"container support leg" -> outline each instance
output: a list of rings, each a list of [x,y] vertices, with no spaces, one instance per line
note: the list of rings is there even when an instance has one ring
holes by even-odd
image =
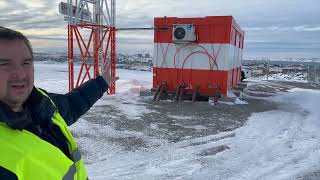
[[[194,103],[196,101],[199,89],[199,86],[196,86],[196,88],[194,90],[192,98],[192,102]]]

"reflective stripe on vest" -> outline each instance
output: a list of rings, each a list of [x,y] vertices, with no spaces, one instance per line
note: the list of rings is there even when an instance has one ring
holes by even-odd
[[[76,167],[74,163],[69,169],[68,171],[62,179],[65,180],[73,180],[74,176],[76,172]]]
[[[87,179],[87,173],[84,166],[83,161],[81,158],[81,154],[64,120],[58,112],[56,111],[51,119],[54,124],[58,126],[68,141],[68,145],[69,151],[72,156],[72,160],[69,159],[60,149],[41,139],[37,136],[30,132],[25,130],[15,130],[11,128],[4,123],[0,123],[0,166],[5,168],[16,174],[19,180],[38,179],[53,179],[74,180],[72,179],[82,180]],[[39,89],[37,90],[50,99],[54,106],[55,106],[53,102],[46,93]]]

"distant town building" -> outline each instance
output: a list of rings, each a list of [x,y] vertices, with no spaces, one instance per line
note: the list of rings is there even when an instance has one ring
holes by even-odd
[[[144,56],[142,54],[138,54],[138,58],[142,58]]]
[[[320,77],[315,77],[315,81],[314,82],[318,84],[320,84]]]
[[[305,72],[308,70],[306,68],[296,67],[285,67],[287,68],[283,68],[282,71],[283,74],[296,73],[301,72]]]
[[[150,54],[146,53],[148,54],[145,54],[145,58],[150,58],[151,57]]]

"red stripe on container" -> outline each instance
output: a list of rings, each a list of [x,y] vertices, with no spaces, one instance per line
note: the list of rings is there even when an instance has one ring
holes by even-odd
[[[239,47],[239,48],[243,48],[243,39],[244,33],[234,20],[232,16],[210,16],[202,18],[180,18],[174,17],[154,18],[154,26],[161,28],[168,28],[168,30],[156,29],[154,35],[154,43],[173,43],[172,37],[173,29],[173,24],[194,24],[197,36],[197,41],[194,43],[219,43],[232,44]],[[236,45],[236,36],[239,36],[240,42]]]
[[[238,72],[237,68],[233,69],[229,71],[205,70],[186,69],[162,68],[157,68],[153,67],[153,88],[155,89],[164,81],[167,83],[166,90],[170,92],[175,92],[176,88],[181,84],[185,84],[189,87],[186,90],[187,93],[192,94],[193,90],[196,86],[200,86],[199,92],[201,95],[205,95],[209,96],[215,94],[215,89],[212,89],[212,85],[216,85],[220,86],[222,95],[227,95],[228,87],[233,87],[240,82],[237,74]],[[231,79],[234,78],[234,80]]]

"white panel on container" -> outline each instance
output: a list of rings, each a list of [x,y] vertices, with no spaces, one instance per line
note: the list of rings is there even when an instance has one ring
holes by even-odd
[[[190,69],[191,66],[193,68],[191,69],[211,70],[210,65],[209,59],[205,51],[207,51],[213,59],[212,59],[210,60],[213,67],[213,71],[217,69],[213,60],[216,59],[217,66],[218,66],[218,70],[223,70],[223,71],[231,69],[230,64],[233,60],[230,60],[230,53],[234,52],[234,46],[227,44],[198,44],[204,48],[197,46],[191,46],[187,48],[178,48],[182,46],[177,46],[174,44],[169,44],[169,48],[167,43],[155,43],[154,46],[154,53],[153,66],[160,68],[182,68],[183,61],[186,61],[183,69]],[[174,57],[176,57],[176,61],[174,64]],[[168,50],[166,52],[167,46]],[[186,58],[190,55],[188,59]]]

